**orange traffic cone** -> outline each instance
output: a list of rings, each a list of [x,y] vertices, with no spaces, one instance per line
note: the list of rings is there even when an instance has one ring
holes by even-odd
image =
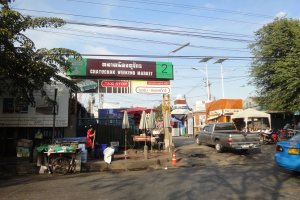
[[[172,157],[172,165],[175,166],[176,166],[176,162],[177,162],[176,158],[176,154],[177,153],[173,152]]]

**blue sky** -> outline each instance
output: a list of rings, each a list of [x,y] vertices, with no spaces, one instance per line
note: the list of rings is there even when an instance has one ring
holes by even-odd
[[[210,0],[205,1],[195,0],[186,1],[180,0],[55,0],[16,0],[11,6],[26,15],[59,17],[69,21],[77,22],[124,26],[128,27],[171,30],[182,35],[175,35],[90,26],[83,26],[68,24],[59,29],[48,29],[29,31],[25,32],[35,43],[37,48],[55,48],[60,47],[72,49],[84,54],[127,55],[190,56],[213,56],[212,60],[208,61],[208,78],[211,84],[211,95],[216,99],[222,98],[222,93],[220,64],[213,64],[220,57],[229,58],[223,62],[224,90],[225,98],[244,99],[249,96],[255,96],[255,88],[249,84],[249,67],[252,59],[247,58],[252,56],[247,46],[254,38],[254,32],[277,17],[300,18],[299,10],[300,6],[300,1],[294,0],[266,0],[262,1],[256,0]],[[196,101],[206,100],[207,96],[205,80],[205,63],[199,63],[199,59],[182,59],[174,57],[166,58],[129,58],[130,60],[171,61],[174,66],[174,78],[172,82],[171,101],[175,100],[178,95],[185,95],[190,107],[193,107]],[[120,102],[120,107],[143,106],[150,107],[160,105],[163,95],[104,94],[104,102]],[[190,45],[175,53],[170,52],[189,41]],[[242,60],[233,59],[239,57],[247,57]],[[97,57],[103,59],[108,57]]]

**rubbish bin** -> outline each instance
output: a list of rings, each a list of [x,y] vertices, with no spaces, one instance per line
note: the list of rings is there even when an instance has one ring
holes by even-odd
[[[119,142],[117,141],[112,141],[111,143],[110,141],[110,146],[114,148],[116,153],[117,151],[118,153],[119,147]]]

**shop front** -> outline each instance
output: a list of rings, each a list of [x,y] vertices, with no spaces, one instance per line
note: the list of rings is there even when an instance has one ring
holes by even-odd
[[[242,111],[243,105],[243,103],[241,99],[221,99],[219,100],[213,101],[205,104],[206,112],[206,123],[219,122],[229,122],[231,121],[231,117],[232,115],[241,111]]]

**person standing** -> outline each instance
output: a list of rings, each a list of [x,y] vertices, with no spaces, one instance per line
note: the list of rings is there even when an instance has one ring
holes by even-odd
[[[89,126],[91,127],[87,130],[86,143],[86,150],[87,148],[89,158],[92,158],[92,151],[94,148],[94,141],[95,133],[94,129],[92,125]]]

